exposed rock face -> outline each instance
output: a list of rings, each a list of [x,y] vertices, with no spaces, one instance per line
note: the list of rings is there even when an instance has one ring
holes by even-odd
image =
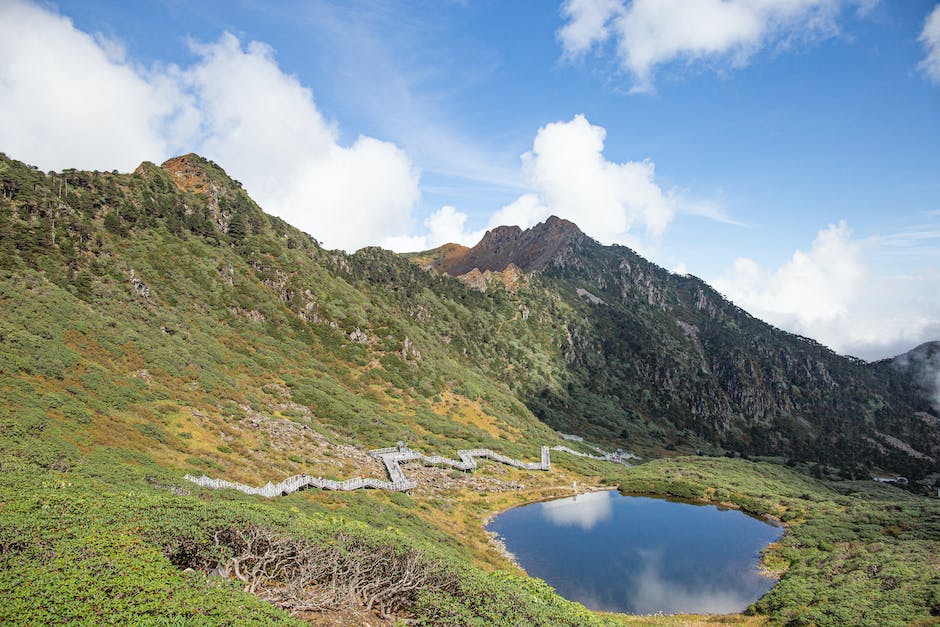
[[[129,273],[131,285],[139,296],[145,299],[150,299],[150,289],[136,274],[134,269],[130,269]]]
[[[606,302],[589,291],[582,288],[576,288],[576,292],[578,296],[585,299],[593,304],[600,305],[605,305]]]
[[[498,284],[504,287],[511,293],[515,293],[525,281],[526,276],[514,263],[510,263],[501,271],[495,271],[487,270],[483,272],[476,268],[455,278],[471,289],[485,293],[491,285]]]
[[[443,267],[448,267],[456,263],[466,255],[470,249],[468,247],[454,243],[447,243],[428,253],[419,256],[416,260],[420,265],[426,269],[436,269],[444,272]]]
[[[224,187],[212,181],[207,171],[208,161],[193,153],[169,159],[159,167],[169,173],[174,183],[180,190],[205,196],[210,215],[214,223],[223,231],[227,230],[231,215],[222,209],[221,200],[225,192]]]
[[[578,262],[571,248],[586,237],[573,222],[552,216],[542,223],[530,229],[524,230],[517,226],[503,226],[488,231],[477,245],[459,254],[460,250],[454,249],[445,257],[441,257],[435,266],[438,270],[454,276],[463,275],[475,269],[481,271],[503,271],[511,264],[525,272],[540,272],[552,265],[563,266]]]
[[[421,354],[412,341],[406,336],[404,339],[402,348],[399,354],[403,360],[410,361],[408,360],[417,361],[421,361]]]
[[[364,332],[357,326],[356,329],[349,333],[349,337],[353,342],[365,344],[369,341],[368,335]]]
[[[181,190],[189,192],[209,195],[210,187],[205,165],[205,160],[194,154],[189,154],[172,158],[164,162],[160,167],[170,174],[173,181]]]
[[[485,292],[487,288],[487,283],[483,273],[481,273],[479,269],[473,267],[473,269],[459,276],[458,279],[465,285],[470,288],[481,292]]]
[[[266,321],[265,316],[260,312],[254,309],[246,310],[236,306],[234,306],[229,309],[233,316],[239,317],[243,317],[255,323],[261,323]]]

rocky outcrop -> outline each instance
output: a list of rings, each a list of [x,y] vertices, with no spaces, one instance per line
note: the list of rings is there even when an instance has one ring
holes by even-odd
[[[487,270],[483,272],[476,268],[455,278],[471,289],[485,293],[491,286],[500,285],[511,293],[515,293],[522,286],[526,283],[526,274],[513,263],[509,263],[502,271]]]
[[[206,160],[195,154],[192,153],[170,159],[161,164],[161,169],[169,173],[174,184],[183,191],[205,196],[210,217],[220,230],[226,231],[232,215],[221,208],[221,200],[225,192],[224,187],[213,181],[208,173],[209,164]]]
[[[460,254],[456,251],[438,260],[436,267],[439,271],[455,276],[463,275],[475,269],[481,272],[490,271],[503,271],[511,264],[526,273],[541,272],[552,265],[562,267],[580,262],[572,247],[586,237],[573,222],[553,216],[531,229],[524,230],[517,226],[502,226],[488,231],[477,245]]]
[[[150,289],[136,273],[132,267],[129,271],[130,282],[136,294],[144,299],[149,299],[151,294]]]
[[[582,298],[593,304],[598,305],[607,305],[606,301],[595,295],[589,291],[582,288],[577,288],[576,291],[577,295]]]

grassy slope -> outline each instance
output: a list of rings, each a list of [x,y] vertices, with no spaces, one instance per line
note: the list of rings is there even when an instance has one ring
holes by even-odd
[[[199,607],[223,622],[226,615],[266,620],[275,615],[269,607],[248,603],[230,586],[191,589],[193,575],[182,575],[167,558],[181,540],[178,528],[153,533],[168,515],[190,533],[211,534],[213,528],[195,499],[164,494],[153,486],[179,486],[184,472],[202,472],[257,484],[301,471],[336,477],[384,474],[377,463],[356,452],[402,439],[424,450],[446,452],[466,446],[487,446],[521,458],[536,459],[539,444],[560,441],[507,391],[454,353],[475,357],[491,349],[457,339],[449,346],[432,335],[471,315],[465,303],[447,297],[448,289],[475,298],[453,280],[442,297],[412,277],[410,294],[381,296],[398,284],[379,250],[352,257],[324,252],[309,238],[264,215],[222,172],[202,163],[220,201],[214,214],[206,195],[179,191],[161,170],[145,165],[134,176],[74,172],[57,179],[5,160],[0,249],[0,456],[4,470],[2,556],[6,619],[40,623],[52,615],[90,618],[110,614],[116,622],[157,616],[199,617]],[[458,499],[428,495],[424,500],[381,493],[307,494],[246,508],[251,499],[205,493],[236,526],[251,512],[256,520],[284,528],[283,516],[298,515],[315,527],[335,518],[367,521],[370,529],[398,528],[428,555],[442,553],[461,575],[458,601],[446,590],[408,610],[427,616],[533,612],[533,622],[583,623],[585,611],[516,576],[487,574],[470,566],[498,561],[480,533],[467,551],[450,524],[462,515]],[[215,221],[241,214],[249,232],[236,243],[219,231]],[[143,603],[138,579],[123,570],[145,573],[157,604]],[[525,474],[492,469],[494,482],[519,481]],[[95,579],[88,572],[114,561],[114,569]],[[355,329],[365,330],[366,343],[350,340]],[[420,317],[401,311],[404,302],[419,309]],[[401,259],[398,272],[419,272]],[[502,314],[496,307],[477,322]],[[123,512],[138,502],[133,519]]]
[[[158,168],[144,167],[134,176],[78,173],[53,178],[3,160],[0,205],[0,526],[0,621],[40,623],[54,616],[84,620],[262,622],[287,620],[287,616],[219,580],[180,571],[179,548],[193,541],[201,547],[220,527],[259,524],[306,537],[383,544],[401,536],[430,562],[441,561],[459,573],[457,585],[417,598],[407,611],[437,622],[584,624],[596,619],[527,578],[491,569],[508,567],[479,528],[484,514],[524,501],[560,494],[573,480],[621,485],[626,489],[731,501],[757,512],[793,517],[794,527],[771,563],[791,563],[786,579],[756,608],[779,619],[804,618],[830,624],[858,614],[859,600],[876,599],[896,617],[926,616],[937,603],[935,566],[926,550],[937,547],[936,514],[930,503],[890,492],[849,497],[783,469],[737,461],[687,459],[651,463],[627,474],[610,465],[560,458],[552,474],[524,473],[489,464],[478,475],[495,486],[512,482],[526,484],[520,491],[483,493],[441,471],[438,484],[412,497],[377,493],[331,494],[308,492],[269,502],[183,486],[183,472],[201,472],[254,483],[307,471],[327,476],[382,475],[377,464],[344,453],[401,439],[432,452],[484,445],[526,459],[557,437],[517,400],[515,385],[557,386],[565,332],[559,321],[573,314],[533,279],[514,294],[496,287],[484,296],[379,250],[366,250],[352,256],[324,251],[311,240],[261,211],[217,169],[202,163],[213,193],[182,192]],[[235,240],[217,226],[237,214],[248,229]],[[902,556],[915,564],[892,589],[886,579]],[[843,593],[834,570],[865,564]],[[531,308],[526,321],[517,307],[520,292]],[[166,487],[185,487],[192,496],[173,495]],[[364,344],[349,339],[357,328],[367,336]],[[134,289],[130,270],[148,289]]]

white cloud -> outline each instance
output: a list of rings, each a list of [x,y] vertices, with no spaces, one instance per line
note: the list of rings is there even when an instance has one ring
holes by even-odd
[[[919,38],[920,43],[923,45],[927,56],[923,59],[919,65],[920,70],[934,83],[940,84],[940,4],[937,4],[925,20],[924,26]]]
[[[8,0],[0,3],[0,145],[10,156],[51,169],[82,167],[93,169],[132,169],[144,159],[167,156],[171,144],[194,127],[189,100],[164,76],[138,71],[127,63],[119,46],[76,30],[69,19],[24,2]]]
[[[468,233],[464,231],[467,218],[467,214],[457,211],[453,206],[444,206],[426,219],[425,223],[429,228],[436,246],[444,243],[451,242],[463,244],[474,244],[478,238],[476,233]]]
[[[619,242],[635,225],[641,225],[648,235],[656,237],[663,233],[675,215],[675,199],[655,182],[655,166],[651,161],[615,163],[606,159],[603,154],[606,131],[603,127],[591,125],[583,115],[577,115],[570,121],[547,124],[538,131],[531,151],[523,155],[523,167],[527,181],[550,213],[574,221],[588,234],[605,243]],[[500,211],[509,212],[511,208],[507,207]]]
[[[502,207],[490,216],[489,223],[490,228],[505,225],[515,225],[525,229],[532,227],[548,218],[551,214],[550,210],[542,203],[537,193],[525,193],[509,204]]]
[[[760,318],[784,329],[813,338],[839,352],[870,359],[881,358],[907,350],[922,342],[940,337],[940,301],[935,297],[940,291],[940,272],[928,270],[919,276],[900,277],[878,274],[871,260],[888,244],[875,238],[867,240],[854,239],[847,225],[842,222],[820,231],[808,251],[797,250],[788,261],[776,269],[767,270],[751,259],[738,258],[728,273],[712,281],[713,285],[738,305]]]
[[[681,276],[685,276],[689,274],[689,272],[686,262],[681,261],[673,267],[670,271],[673,274]]]
[[[836,20],[844,4],[856,4],[865,9],[870,0],[635,0],[629,1],[569,0],[563,4],[562,12],[567,21],[559,32],[565,56],[576,57],[612,38],[616,43],[616,54],[621,65],[635,80],[633,91],[652,90],[654,69],[658,66],[673,61],[719,60],[737,66],[745,64],[754,53],[773,41],[826,37],[838,32]]]
[[[560,29],[558,35],[561,42],[566,56],[576,58],[591,50],[595,46],[604,42],[609,38],[613,18],[622,15],[624,8],[621,0],[568,0],[562,6],[561,12],[566,21],[565,26]]]
[[[447,243],[454,243],[471,246],[477,243],[483,236],[485,230],[471,231],[466,231],[467,214],[459,211],[451,206],[443,206],[424,220],[424,225],[428,231],[425,235],[397,236],[389,237],[384,240],[383,245],[397,252],[408,252],[429,250]]]
[[[214,43],[192,45],[198,61],[189,68],[167,67],[144,70],[127,61],[120,44],[79,31],[67,18],[20,0],[0,1],[0,146],[12,156],[48,168],[133,169],[142,159],[160,161],[176,153],[196,151],[222,164],[269,211],[314,235],[328,246],[354,249],[406,231],[419,195],[419,173],[406,154],[394,144],[360,136],[351,146],[339,145],[337,128],[322,117],[310,90],[278,67],[271,47],[255,41],[243,46],[236,37],[227,33]]]
[[[633,611],[637,614],[653,614],[666,608],[669,613],[729,614],[740,612],[753,601],[752,591],[743,585],[745,581],[732,582],[727,588],[720,587],[723,578],[718,576],[689,581],[684,578],[680,580],[663,571],[662,565],[663,559],[661,550],[636,550],[643,565],[638,569],[632,569],[626,583],[630,598],[634,604]],[[759,581],[757,572],[750,576]]]
[[[715,204],[689,201],[676,190],[663,190],[655,179],[655,165],[649,160],[618,163],[608,160],[603,153],[606,129],[593,125],[582,115],[577,115],[567,122],[553,122],[538,130],[531,150],[522,155],[522,167],[525,181],[532,191],[524,194],[489,215],[488,228],[509,224],[529,228],[553,215],[571,220],[590,236],[606,244],[617,243],[627,245],[643,254],[652,255],[658,241],[677,213],[686,213],[737,225]],[[438,238],[446,231],[438,229],[423,236],[408,238],[396,238],[387,244],[396,250],[416,250],[423,244],[428,248],[445,243]],[[465,231],[463,219],[458,229],[449,231],[452,242],[476,244],[484,231]]]
[[[362,136],[349,148],[337,144],[337,131],[318,111],[311,92],[294,77],[285,75],[276,64],[271,48],[255,41],[244,49],[235,37],[226,33],[217,43],[193,46],[202,61],[184,73],[186,82],[196,95],[203,118],[202,153],[218,162],[243,183],[264,208],[314,235],[328,246],[351,250],[403,231],[419,196],[417,172],[406,155],[393,144]]]

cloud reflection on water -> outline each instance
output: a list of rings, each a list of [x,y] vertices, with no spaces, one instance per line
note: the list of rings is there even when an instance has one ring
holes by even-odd
[[[655,551],[639,551],[639,557],[643,563],[642,568],[628,579],[626,591],[632,605],[631,611],[638,614],[649,614],[661,611],[669,613],[725,614],[743,611],[760,593],[751,586],[742,584],[740,580],[735,587],[717,587],[705,577],[696,581],[670,579],[662,571],[662,553]],[[764,579],[768,586],[773,581]],[[761,578],[755,571],[753,577]]]
[[[579,527],[588,532],[598,523],[608,520],[612,514],[610,491],[602,491],[584,494],[541,504],[543,517],[555,526],[566,527]]]

